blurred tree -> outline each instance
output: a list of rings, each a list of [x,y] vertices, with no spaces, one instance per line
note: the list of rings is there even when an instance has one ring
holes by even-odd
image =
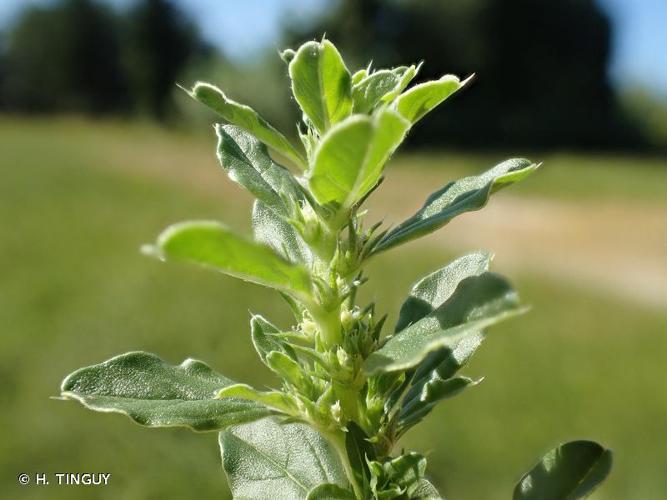
[[[124,61],[135,103],[139,110],[161,120],[166,118],[172,106],[171,96],[178,77],[192,58],[205,52],[207,48],[203,43],[195,27],[182,12],[175,7],[169,0],[141,0],[127,15]]]
[[[593,0],[561,0],[557,2],[537,2],[531,0],[341,0],[339,6],[307,30],[290,27],[289,38],[294,41],[324,33],[341,47],[345,56],[359,67],[373,58],[375,66],[398,65],[425,59],[421,78],[436,78],[447,72],[466,76],[475,72],[478,77],[474,91],[460,93],[442,110],[421,123],[422,131],[414,136],[430,144],[446,143],[459,146],[602,147],[630,147],[641,143],[640,134],[621,112],[607,76],[607,66],[610,54],[610,24]]]
[[[8,36],[6,53],[3,63],[5,77],[3,89],[5,107],[13,110],[36,111],[81,111],[98,113],[126,109],[127,102],[124,77],[119,65],[119,42],[115,17],[107,8],[91,0],[65,0],[49,8],[29,7]]]
[[[168,0],[140,0],[125,13],[117,14],[96,0],[62,0],[47,7],[28,7],[8,34],[6,50],[0,52],[0,107],[15,111],[107,113],[141,112],[164,121],[170,113],[175,81],[195,56],[206,54],[210,49],[204,45],[197,31],[187,17]]]

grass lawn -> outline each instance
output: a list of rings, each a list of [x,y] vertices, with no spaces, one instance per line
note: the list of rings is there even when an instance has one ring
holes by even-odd
[[[169,223],[189,218],[218,218],[247,231],[250,199],[219,172],[213,153],[213,138],[160,131],[144,125],[67,120],[55,122],[0,119],[0,226],[4,231],[0,244],[1,406],[0,466],[7,498],[127,499],[166,498],[224,498],[228,492],[220,466],[215,434],[194,434],[184,430],[145,430],[116,415],[96,415],[73,403],[55,401],[61,379],[73,369],[131,350],[151,350],[174,364],[190,356],[204,360],[230,378],[259,385],[276,383],[255,358],[248,331],[248,310],[261,313],[286,326],[289,311],[272,292],[223,276],[185,266],[163,264],[139,255],[138,249]],[[661,499],[667,489],[667,432],[667,396],[662,379],[667,360],[667,310],[629,302],[518,267],[510,274],[532,312],[494,329],[466,371],[472,376],[486,376],[482,384],[439,408],[403,442],[429,455],[430,473],[448,499],[509,499],[515,481],[545,450],[561,441],[584,437],[599,440],[615,450],[615,469],[595,499]],[[550,167],[520,188],[517,195],[567,201],[640,203],[667,209],[667,169],[658,160],[555,155],[547,158]],[[419,244],[380,257],[373,263],[366,298],[376,298],[380,309],[395,313],[412,282],[454,256],[452,249]],[[424,155],[397,159],[395,171],[412,170],[417,183],[428,184],[453,172],[463,174],[491,164],[486,157]],[[19,487],[15,478],[21,472],[108,472],[113,475],[107,488],[41,486]],[[437,168],[445,161],[450,171]]]

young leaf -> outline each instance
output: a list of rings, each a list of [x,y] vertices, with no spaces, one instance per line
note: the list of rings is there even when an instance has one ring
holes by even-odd
[[[294,96],[304,113],[316,128],[323,134],[330,126],[340,121],[349,115],[352,109],[351,88],[351,77],[339,53],[333,44],[326,39],[320,43],[313,41],[303,44],[298,50],[289,65],[289,74],[292,81],[292,89]]]
[[[306,499],[309,492],[319,485],[329,483],[344,488],[348,486],[344,470],[339,458],[330,444],[316,431],[308,425],[300,423],[281,424],[277,419],[264,419],[248,425],[237,426],[220,433],[220,442],[223,464],[234,498],[272,499]]]
[[[252,219],[253,232],[255,240],[271,248],[277,253],[290,262],[297,264],[304,264],[308,266],[312,263],[313,257],[310,250],[294,227],[287,222],[284,217],[277,213],[260,200],[256,200],[253,206]]]
[[[418,365],[430,352],[445,348],[452,350],[463,340],[471,336],[477,336],[486,327],[522,312],[518,305],[517,295],[507,281],[489,272],[467,278],[460,283],[455,293],[443,304],[430,314],[391,337],[382,347],[367,358],[364,364],[364,370],[369,375],[407,369]]]
[[[409,124],[392,110],[384,109],[372,118],[358,115],[349,118],[330,130],[323,138],[315,154],[313,167],[309,174],[309,187],[317,201],[323,205],[332,203],[344,210],[350,207],[372,189],[380,179],[385,163],[404,138]]]
[[[355,113],[370,113],[380,102],[386,102],[388,94],[398,95],[409,82],[416,74],[416,66],[404,67],[405,66],[387,70],[379,70],[365,77],[353,85],[352,92]]]
[[[69,375],[62,383],[61,392],[63,398],[78,401],[88,408],[96,411],[120,413],[126,415],[139,424],[151,427],[166,427],[181,426],[200,431],[219,430],[228,426],[262,418],[273,413],[267,408],[252,402],[235,399],[215,400],[216,391],[235,382],[215,372],[203,362],[189,359],[177,366],[167,364],[155,355],[143,352],[131,352],[113,358],[100,364],[82,368]]]
[[[157,252],[159,256],[168,260],[192,262],[213,268],[229,275],[286,292],[304,298],[310,297],[310,277],[305,269],[282,258],[267,247],[235,234],[222,224],[210,221],[192,221],[172,225],[162,232],[157,241]]]
[[[365,485],[369,484],[370,478],[370,472],[368,468],[368,461],[376,460],[376,456],[373,445],[368,441],[368,437],[364,432],[353,420],[346,425],[347,429],[345,445],[348,457],[351,466],[359,483]]]
[[[396,99],[395,104],[396,108],[401,115],[413,124],[420,120],[426,114],[466,84],[468,80],[461,82],[458,77],[451,75],[445,75],[438,80],[426,82],[415,86],[411,88]]]
[[[297,407],[287,395],[278,391],[259,391],[252,387],[246,384],[233,384],[219,390],[216,394],[217,399],[235,398],[259,403],[267,407],[289,415],[291,415],[297,412]]]
[[[609,474],[612,464],[612,452],[595,442],[582,440],[569,442],[561,445],[548,452],[520,481],[514,489],[513,500],[546,500],[581,499],[587,497]]]
[[[253,315],[251,319],[251,335],[253,344],[261,360],[266,364],[267,362],[266,358],[269,353],[275,351],[279,351],[296,360],[296,355],[290,345],[284,342],[281,338],[271,334],[281,331],[260,315]]]
[[[257,198],[280,214],[290,215],[289,210],[282,198],[291,200],[296,203],[303,199],[301,188],[296,180],[288,170],[274,162],[269,155],[266,147],[254,137],[241,128],[231,125],[216,125],[216,131],[218,138],[218,159],[232,180],[238,183],[249,191]]]
[[[423,384],[419,396],[413,396],[409,393],[404,400],[403,406],[399,415],[399,425],[404,428],[408,428],[418,422],[432,410],[440,401],[451,398],[457,395],[467,388],[480,382],[466,377],[460,376],[444,379],[434,374],[434,376]]]
[[[228,122],[245,130],[257,138],[263,143],[295,162],[300,168],[305,168],[305,161],[302,154],[278,131],[268,123],[250,107],[236,102],[228,98],[219,88],[206,83],[198,82],[189,93],[193,98],[209,107]]]
[[[356,500],[354,493],[337,485],[328,483],[317,486],[308,493],[306,500]]]
[[[267,365],[278,375],[292,385],[299,387],[303,385],[305,381],[302,368],[297,361],[281,351],[271,351],[266,357]]]
[[[539,166],[524,159],[512,159],[504,162],[491,169],[479,176],[468,177],[448,184],[443,188],[429,196],[422,208],[414,215],[385,235],[376,245],[371,254],[375,254],[434,231],[443,226],[455,217],[466,212],[480,209],[486,204],[491,194],[502,188],[522,180],[535,170]]]

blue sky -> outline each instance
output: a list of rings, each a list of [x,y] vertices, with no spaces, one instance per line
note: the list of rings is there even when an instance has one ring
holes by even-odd
[[[191,14],[199,24],[206,38],[222,49],[227,55],[237,58],[254,53],[266,47],[273,47],[279,36],[281,19],[288,17],[295,20],[305,19],[321,11],[333,2],[329,0],[175,0],[179,5]],[[622,85],[638,84],[667,98],[667,0],[596,0],[610,16],[615,27],[613,58],[610,73],[614,81]],[[25,4],[48,4],[51,0],[0,0],[0,27],[5,26]],[[133,0],[106,0],[107,2],[120,7],[131,4]]]

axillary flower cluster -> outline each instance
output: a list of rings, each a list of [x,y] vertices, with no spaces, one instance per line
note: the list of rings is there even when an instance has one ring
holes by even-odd
[[[295,325],[286,329],[257,314],[251,318],[250,334],[260,360],[283,381],[278,388],[266,391],[229,380],[200,361],[189,360],[175,367],[148,353],[132,352],[75,372],[63,382],[62,395],[95,410],[119,412],[146,426],[185,426],[197,430],[219,431],[223,465],[235,498],[380,499],[436,499],[441,497],[426,476],[426,458],[414,452],[395,453],[395,445],[404,433],[427,416],[436,405],[479,382],[458,373],[483,340],[486,327],[522,312],[516,293],[505,279],[488,271],[490,256],[482,251],[468,254],[416,282],[403,305],[391,334],[382,334],[386,316],[379,315],[374,304],[358,305],[357,292],[367,280],[363,270],[370,258],[442,227],[459,214],[482,208],[493,193],[530,175],[538,166],[525,159],[509,159],[480,175],[450,182],[427,198],[422,208],[402,223],[386,229],[362,209],[365,201],[381,184],[385,164],[417,122],[467,83],[452,75],[410,86],[422,65],[350,72],[334,45],[325,39],[280,54],[287,64],[293,95],[303,114],[298,129],[300,144],[295,145],[246,105],[238,104],[213,85],[198,83],[187,93],[217,113],[225,123],[216,124],[218,159],[231,179],[254,195],[251,239],[215,221],[188,221],[168,227],[145,251],[163,260],[192,262],[278,291],[294,313]],[[521,491],[530,493],[540,483],[528,475]],[[291,168],[283,167],[276,158],[284,158]]]

